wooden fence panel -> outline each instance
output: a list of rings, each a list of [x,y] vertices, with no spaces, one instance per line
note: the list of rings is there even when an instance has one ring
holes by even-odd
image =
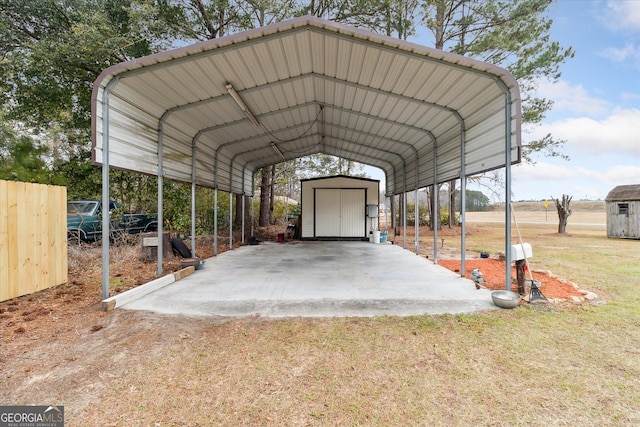
[[[66,226],[66,191],[65,187],[0,180],[0,302],[68,282],[68,268]]]

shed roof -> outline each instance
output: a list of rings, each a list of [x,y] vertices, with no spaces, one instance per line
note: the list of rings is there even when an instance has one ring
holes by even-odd
[[[395,194],[456,178],[504,167],[508,157],[514,163],[520,162],[520,97],[517,82],[509,72],[490,64],[313,17],[306,16],[118,64],[104,71],[95,82],[92,101],[92,150],[94,163],[168,178],[237,193],[253,194],[253,173],[261,167],[315,153],[324,153],[381,168],[386,176],[386,194]]]
[[[629,201],[640,201],[640,184],[636,184],[634,185],[623,185],[617,186],[608,193],[605,200],[606,202]]]

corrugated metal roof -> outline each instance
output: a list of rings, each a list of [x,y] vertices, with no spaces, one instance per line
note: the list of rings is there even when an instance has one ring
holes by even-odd
[[[386,174],[386,194],[395,194],[460,177],[463,137],[466,176],[505,166],[507,130],[510,134],[511,153],[514,163],[520,161],[520,97],[516,81],[506,70],[475,60],[312,17],[303,17],[119,64],[104,71],[95,83],[93,95],[93,156],[97,165],[103,162],[103,144],[108,143],[109,166],[154,175],[158,173],[159,139],[162,146],[162,173],[168,178],[191,183],[193,160],[197,184],[237,193],[253,194],[252,175],[260,167],[320,152],[381,168]],[[226,89],[230,83],[259,122],[257,127]]]
[[[605,199],[606,202],[633,201],[640,201],[640,184],[633,185],[623,185],[617,186],[611,190],[608,194]]]

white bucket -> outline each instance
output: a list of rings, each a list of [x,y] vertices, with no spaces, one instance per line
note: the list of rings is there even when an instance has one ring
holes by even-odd
[[[373,243],[375,243],[379,244],[380,242],[380,231],[378,230],[374,230],[373,233]]]

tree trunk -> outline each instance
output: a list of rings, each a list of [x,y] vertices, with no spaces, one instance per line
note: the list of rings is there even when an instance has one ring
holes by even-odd
[[[269,224],[274,225],[274,215],[275,190],[276,166],[274,164],[271,168],[271,173],[269,193],[270,198],[269,211]]]
[[[565,233],[568,219],[572,212],[570,208],[570,202],[573,197],[563,194],[561,203],[558,199],[554,199],[559,218],[558,233],[561,234]]]
[[[262,169],[260,201],[259,226],[266,226],[270,225],[269,211],[270,201],[270,192],[269,192],[271,185],[270,186],[271,168],[274,166],[269,166]]]

